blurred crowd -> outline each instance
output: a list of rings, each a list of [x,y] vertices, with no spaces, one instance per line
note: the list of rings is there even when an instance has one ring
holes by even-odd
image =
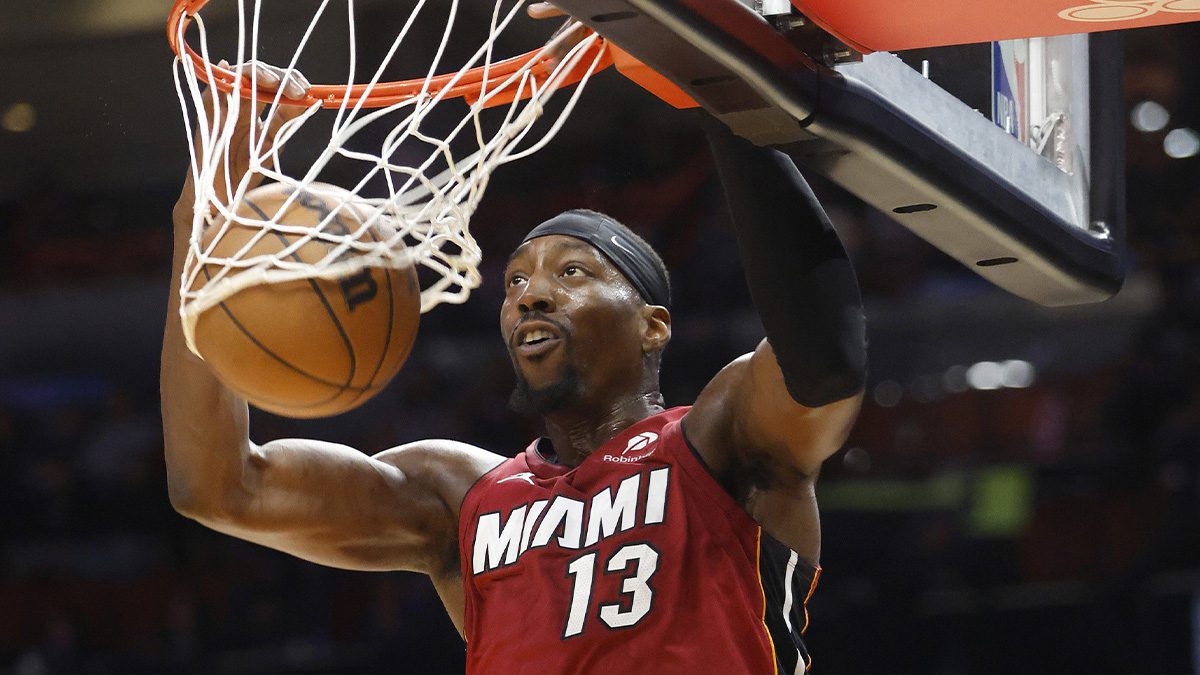
[[[1166,157],[1160,133],[1130,128],[1127,136],[1130,273],[1158,290],[1159,306],[1145,311],[1131,349],[1081,372],[1043,363],[1033,385],[975,389],[943,378],[927,388],[874,375],[862,416],[846,447],[827,463],[821,481],[825,543],[821,586],[811,603],[810,647],[822,672],[1191,672],[1200,663],[1200,311],[1200,159]],[[156,382],[150,369],[55,372],[8,363],[0,374],[0,669],[25,674],[87,672],[458,672],[464,650],[428,582],[418,575],[353,573],[321,567],[210,532],[174,513],[167,500]],[[374,452],[417,438],[448,436],[513,456],[538,434],[537,423],[507,410],[513,374],[496,329],[500,272],[508,253],[530,226],[568,207],[594,208],[624,221],[658,247],[674,275],[674,337],[663,364],[663,388],[669,405],[688,404],[717,369],[760,338],[709,156],[696,130],[667,137],[631,111],[625,138],[582,163],[562,156],[524,163],[497,177],[472,225],[485,251],[485,284],[464,307],[440,307],[424,317],[415,351],[393,385],[361,409],[329,420],[297,421],[254,412],[252,438],[317,437]],[[135,280],[164,286],[170,258],[170,193],[70,195],[46,185],[0,207],[0,295]],[[855,261],[868,306],[915,307],[996,293],[968,270],[827,184],[816,182]],[[1178,120],[1200,126],[1195,49],[1178,29],[1132,32],[1127,45],[1126,104],[1157,100]]]

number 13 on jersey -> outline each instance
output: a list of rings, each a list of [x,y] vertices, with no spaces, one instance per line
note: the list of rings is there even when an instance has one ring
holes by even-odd
[[[646,541],[627,543],[618,548],[604,561],[602,573],[606,575],[621,574],[619,597],[615,601],[599,602],[597,615],[600,621],[610,629],[622,629],[634,626],[648,615],[654,604],[654,587],[650,584],[659,567],[659,551]],[[572,559],[567,566],[566,575],[572,582],[571,598],[562,638],[568,639],[582,634],[592,605],[597,576],[598,552],[592,551]]]

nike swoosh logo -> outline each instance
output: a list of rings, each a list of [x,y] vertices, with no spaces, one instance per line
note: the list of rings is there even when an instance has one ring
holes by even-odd
[[[623,250],[628,254],[636,256],[634,252],[620,242],[617,237],[614,235],[610,237],[610,241],[619,248]]]

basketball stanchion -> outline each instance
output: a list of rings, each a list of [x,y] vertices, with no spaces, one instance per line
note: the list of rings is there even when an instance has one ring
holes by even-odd
[[[177,93],[188,129],[191,167],[196,188],[190,244],[182,278],[180,315],[189,348],[210,362],[226,382],[260,407],[299,416],[332,414],[362,401],[391,378],[361,373],[399,367],[412,342],[376,357],[355,352],[379,352],[346,342],[351,372],[314,366],[338,360],[300,343],[307,338],[293,330],[273,330],[277,340],[269,345],[245,328],[248,315],[273,307],[272,321],[305,315],[315,296],[341,297],[334,291],[364,273],[379,287],[370,270],[393,271],[384,287],[401,300],[416,267],[424,268],[418,304],[422,313],[441,303],[462,303],[480,283],[481,252],[470,231],[470,220],[484,194],[493,170],[543,149],[564,124],[592,74],[612,63],[605,40],[581,25],[570,21],[543,45],[517,57],[498,58],[497,38],[525,16],[523,2],[497,2],[490,14],[484,40],[462,64],[446,66],[451,30],[471,12],[460,12],[457,0],[437,5],[447,12],[444,31],[422,79],[384,81],[403,45],[418,40],[413,25],[434,3],[419,0],[366,82],[355,82],[354,72],[367,72],[359,61],[355,0],[320,1],[289,62],[274,64],[283,81],[297,77],[306,52],[328,49],[312,37],[332,5],[345,5],[350,65],[346,83],[312,85],[300,101],[289,100],[264,81],[261,68],[223,65],[262,63],[260,36],[271,29],[262,22],[264,0],[237,0],[236,50],[216,56],[210,43],[218,43],[200,13],[209,0],[178,0],[171,13],[167,32],[177,56],[174,70]],[[246,369],[246,359],[302,371],[314,391],[292,400],[264,390],[256,399],[252,384],[271,379],[264,374],[236,385],[232,373]],[[306,135],[328,123],[328,139],[302,171],[287,172],[280,155],[303,128]],[[197,340],[202,316],[209,328],[222,315],[226,332],[245,334],[250,354],[230,359],[213,358],[215,350],[233,350],[230,339]],[[234,142],[238,116],[255,101],[265,105],[264,118],[240,144]],[[306,111],[278,126],[271,139],[264,133],[283,104],[307,106]],[[247,199],[255,175],[268,179],[270,209],[249,207],[262,199]],[[224,168],[232,158],[249,155],[249,169],[237,184],[227,184]],[[577,84],[551,121],[547,105],[557,89]],[[416,318],[401,312],[379,326],[416,328]],[[206,112],[204,90],[209,85],[229,95],[212,97],[212,113]],[[329,185],[349,173],[354,184]],[[431,36],[421,33],[420,44],[428,44]],[[297,367],[297,359],[315,367]],[[217,362],[232,363],[224,372]]]

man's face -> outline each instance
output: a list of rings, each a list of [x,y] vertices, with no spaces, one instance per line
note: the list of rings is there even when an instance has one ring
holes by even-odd
[[[623,275],[597,249],[582,241],[568,236],[552,235],[532,239],[519,247],[508,264],[504,279],[506,294],[501,311],[501,329],[519,380],[513,403],[528,412],[553,412],[581,403],[588,406],[602,405],[640,383],[643,356],[641,331],[644,302]]]

